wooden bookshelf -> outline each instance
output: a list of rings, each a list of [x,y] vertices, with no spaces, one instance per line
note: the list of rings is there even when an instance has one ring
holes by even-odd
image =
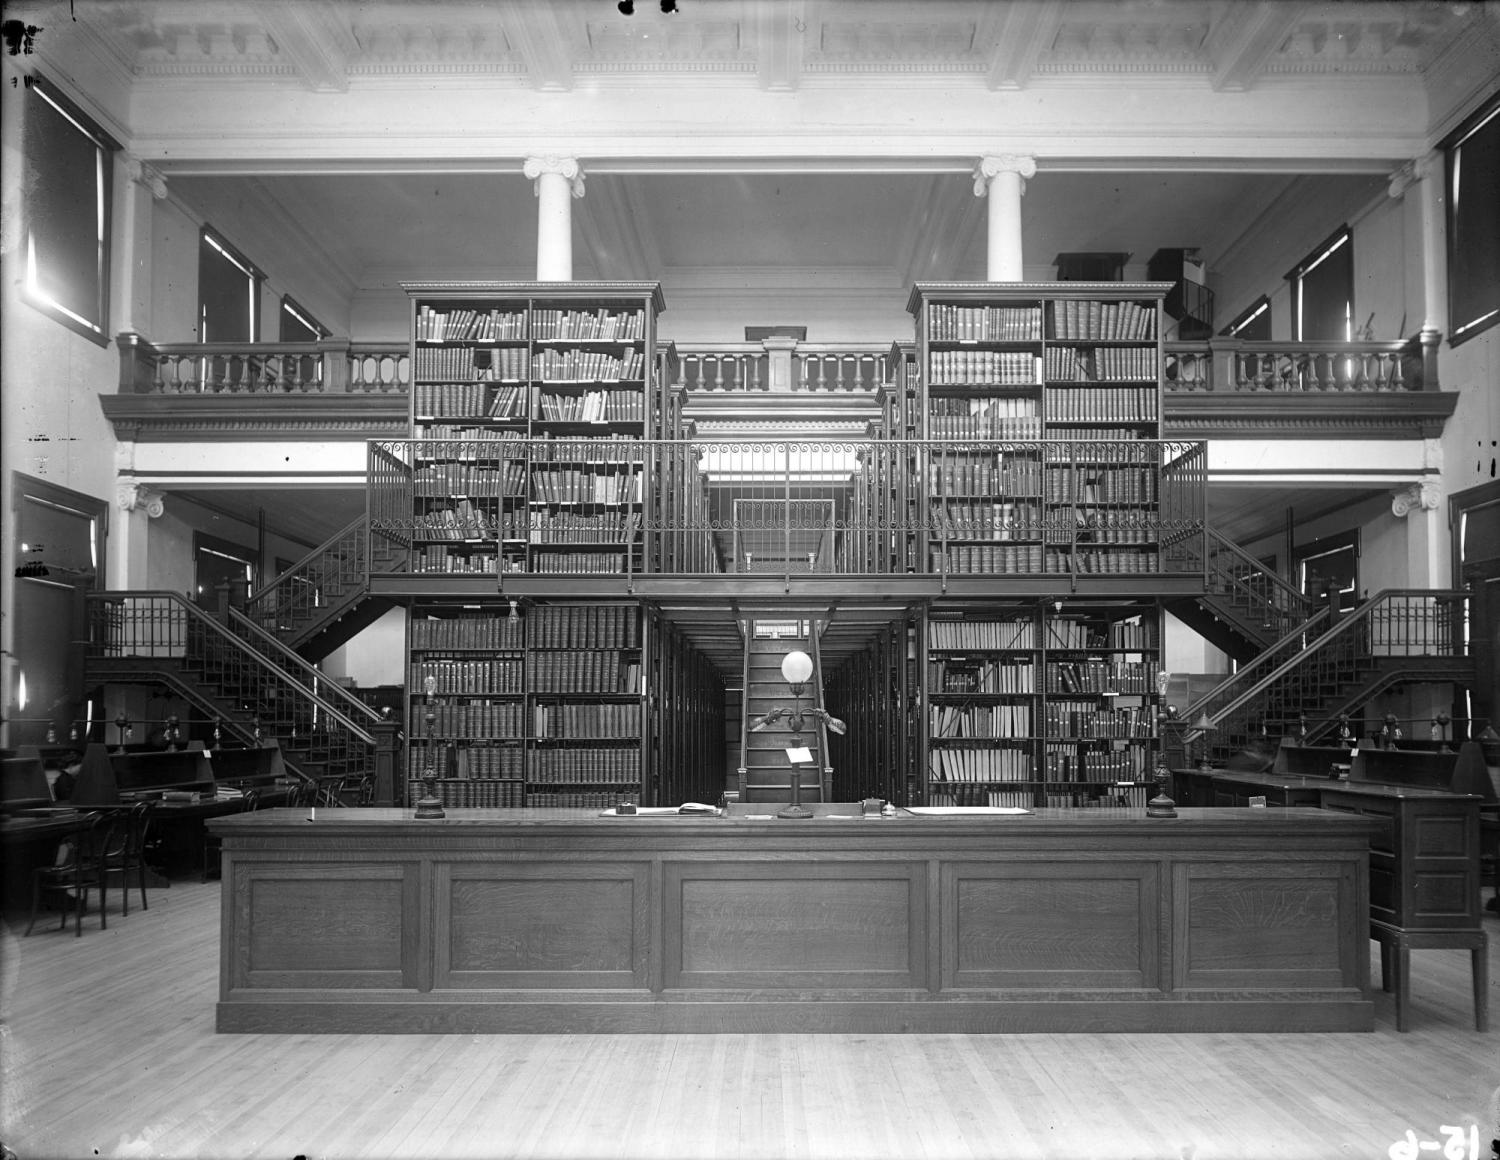
[[[915,285],[908,305],[916,319],[915,367],[921,437],[930,441],[921,470],[928,505],[919,555],[933,572],[960,574],[1150,574],[1160,572],[1158,489],[1161,398],[1161,300],[1167,285],[1111,283],[947,283]],[[902,407],[894,402],[887,409],[899,425]]]
[[[1160,615],[1154,599],[1124,601],[1067,601],[1059,612],[1049,600],[993,605],[937,604],[928,611],[921,629],[922,751],[926,756],[921,797],[929,804],[1009,806],[1145,806],[1156,762]]]
[[[656,351],[656,317],[664,305],[659,283],[405,283],[412,310],[412,435],[421,442],[413,463],[414,521],[413,564],[415,572],[592,574],[638,571],[646,557],[643,508],[649,487],[638,441],[655,436],[663,421],[661,376],[672,368]],[[549,440],[545,453],[537,451],[537,440]]]

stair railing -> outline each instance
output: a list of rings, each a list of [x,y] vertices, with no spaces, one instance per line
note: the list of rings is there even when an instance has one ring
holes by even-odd
[[[812,619],[809,623],[808,641],[810,654],[814,664],[813,677],[814,703],[818,708],[826,710],[824,702],[824,677],[819,644],[821,622]],[[829,761],[829,746],[827,725],[823,717],[817,717],[821,788],[820,801],[827,802],[832,800],[832,779],[833,769]]]
[[[246,601],[245,612],[253,621],[275,633],[293,635],[320,619],[336,602],[328,598],[329,587],[354,588],[366,584],[369,567],[367,516],[361,515],[264,586],[252,593]]]
[[[1245,608],[1250,617],[1259,617],[1266,634],[1278,638],[1302,625],[1314,612],[1314,601],[1229,539],[1209,527],[1208,531],[1208,571],[1210,588]]]
[[[740,798],[744,801],[748,776],[748,741],[750,710],[750,662],[753,633],[752,623],[741,618],[737,620],[742,638],[741,715],[740,728],[739,760],[737,772]]]
[[[1356,680],[1380,658],[1419,657],[1455,657],[1468,655],[1461,629],[1468,592],[1460,590],[1393,589],[1381,591],[1335,622],[1332,610],[1325,608],[1187,711],[1190,723],[1206,714],[1216,728],[1215,749],[1230,748],[1249,739],[1259,729],[1268,733],[1274,724],[1278,734],[1294,731],[1304,710],[1318,698]],[[1287,655],[1291,645],[1304,634],[1308,638],[1306,646]],[[1203,736],[1189,726],[1188,743]]]
[[[277,737],[288,760],[296,767],[302,761],[323,766],[332,775],[365,781],[377,775],[377,736],[217,620],[177,592],[149,591],[86,593],[89,633],[86,655],[90,660],[111,661],[138,658],[154,662],[139,666],[140,679],[150,679],[153,667],[163,666],[218,692],[216,709],[233,732],[245,739],[253,739],[257,721]]]
[[[244,614],[231,607],[226,610],[226,626],[251,648],[262,653],[299,678],[304,685],[341,710],[354,721],[370,728],[386,724],[385,719],[370,706],[350,693],[347,689]]]

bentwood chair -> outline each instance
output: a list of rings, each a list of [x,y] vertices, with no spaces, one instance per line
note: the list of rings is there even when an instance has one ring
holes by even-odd
[[[146,867],[144,853],[150,827],[154,802],[144,799],[132,805],[119,821],[102,856],[101,863],[101,908],[105,903],[104,890],[111,876],[116,877],[121,884],[122,898],[122,915],[128,915],[132,876],[140,894],[142,910],[149,909],[146,890]]]
[[[111,834],[117,825],[117,818],[99,811],[78,816],[76,827],[59,842],[56,859],[52,865],[37,867],[33,872],[30,920],[22,937],[31,935],[45,891],[60,899],[61,920],[58,930],[65,928],[70,905],[75,914],[75,937],[81,937],[83,913],[87,908],[90,889],[97,884],[100,892],[101,930],[105,925],[103,901],[104,881],[101,869],[101,851],[107,848]]]

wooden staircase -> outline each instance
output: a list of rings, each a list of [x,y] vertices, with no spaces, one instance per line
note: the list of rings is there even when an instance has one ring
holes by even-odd
[[[1289,632],[1303,625],[1315,610],[1314,602],[1227,538],[1207,528],[1206,587],[1204,593],[1167,602],[1167,609],[1214,645],[1241,663],[1254,659]]]
[[[801,772],[800,800],[805,804],[830,800],[830,770],[827,759],[827,732],[821,722],[810,716],[804,717],[801,731],[794,734],[785,718],[773,722],[760,731],[751,731],[750,724],[780,708],[791,708],[796,702],[780,667],[787,652],[800,649],[814,659],[814,671],[800,700],[803,708],[822,704],[822,674],[818,656],[814,621],[789,622],[782,627],[795,630],[774,635],[757,635],[755,621],[746,621],[746,633],[739,792],[741,802],[789,803],[791,799],[792,772]],[[794,745],[806,746],[811,752],[813,762],[792,767],[785,750]],[[761,631],[765,633],[767,622],[761,621]]]

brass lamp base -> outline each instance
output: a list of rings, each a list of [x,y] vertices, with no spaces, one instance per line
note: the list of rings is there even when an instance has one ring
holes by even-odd
[[[805,819],[814,817],[813,812],[802,806],[794,803],[778,811],[777,817],[787,819]]]

